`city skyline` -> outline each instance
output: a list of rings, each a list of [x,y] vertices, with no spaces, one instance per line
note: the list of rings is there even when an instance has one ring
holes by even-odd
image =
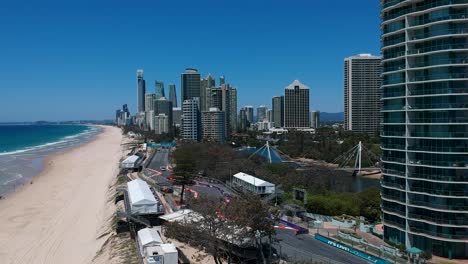
[[[144,69],[147,83],[146,90],[153,91],[156,79],[168,84],[175,83],[180,96],[180,73],[187,67],[197,68],[203,77],[210,73],[218,79],[224,74],[227,83],[235,83],[238,90],[238,106],[249,105],[270,105],[271,97],[282,94],[282,90],[295,78],[311,86],[311,108],[325,112],[342,112],[342,66],[343,58],[360,53],[380,54],[379,3],[341,1],[343,8],[337,9],[328,6],[324,3],[264,1],[215,4],[211,1],[188,3],[182,12],[176,14],[177,6],[172,3],[143,3],[136,7],[128,3],[114,3],[110,6],[105,3],[68,4],[45,1],[38,9],[33,6],[24,7],[16,3],[3,3],[0,9],[2,26],[0,30],[8,41],[0,44],[0,50],[5,52],[0,68],[0,85],[4,93],[0,102],[8,111],[0,115],[0,122],[45,120],[112,119],[108,109],[115,109],[126,102],[132,114],[136,112],[136,103],[127,99],[134,97],[134,78],[136,69]],[[223,14],[225,18],[214,24],[200,13],[201,9]],[[333,23],[325,28],[319,21],[331,16],[342,23]],[[206,40],[202,41],[193,37],[208,29]],[[214,45],[219,36],[227,38],[223,45]],[[14,109],[21,101],[30,108]],[[192,39],[190,45],[182,44],[185,37]],[[150,45],[156,37],[165,40]],[[34,44],[25,44],[27,39],[35,39]],[[189,31],[186,25],[188,20],[193,21]],[[290,41],[296,35],[301,41]],[[322,42],[315,41],[317,36],[321,36]],[[345,48],[342,44],[342,39],[347,39]],[[43,102],[38,109],[37,102]]]

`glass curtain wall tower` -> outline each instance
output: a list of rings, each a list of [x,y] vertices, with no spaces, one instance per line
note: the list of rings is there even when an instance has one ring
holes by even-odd
[[[429,251],[435,255],[450,258],[468,258],[468,0],[381,0],[382,56],[383,75],[382,92],[382,167],[383,177],[381,182],[382,208],[382,216],[384,227],[384,238],[403,245]]]

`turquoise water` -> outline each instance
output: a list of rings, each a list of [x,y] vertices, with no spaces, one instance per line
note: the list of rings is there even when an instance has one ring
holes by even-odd
[[[6,125],[4,126],[0,126],[0,155],[19,153],[37,148],[48,146],[55,144],[61,143],[72,137],[90,130],[90,126],[78,125]]]
[[[0,125],[0,196],[5,196],[25,184],[42,171],[43,167],[43,160],[48,156],[70,148],[78,146],[91,140],[101,131],[101,128],[83,125]]]

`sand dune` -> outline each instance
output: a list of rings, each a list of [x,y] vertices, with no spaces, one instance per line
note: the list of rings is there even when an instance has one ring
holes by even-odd
[[[93,141],[80,147],[52,157],[46,160],[46,169],[37,177],[33,178],[33,184],[28,184],[6,199],[0,201],[0,262],[4,264],[11,263],[90,263],[104,242],[103,239],[98,239],[105,222],[110,215],[112,209],[106,206],[108,187],[117,172],[118,161],[121,155],[120,145],[121,139],[121,133],[119,129],[110,127],[105,127],[103,132]]]

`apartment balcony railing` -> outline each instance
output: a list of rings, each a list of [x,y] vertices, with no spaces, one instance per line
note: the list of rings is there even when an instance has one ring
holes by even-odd
[[[417,40],[424,39],[432,37],[448,35],[464,34],[468,34],[468,29],[466,28],[457,28],[453,29],[435,30],[431,30],[427,32],[418,33],[414,33],[409,35],[409,40]]]
[[[409,63],[411,64],[409,69],[426,67],[440,65],[462,64],[468,64],[468,56],[464,56],[464,57],[459,58],[433,59],[429,59],[426,61],[418,61],[413,63]]]
[[[396,170],[386,169],[382,168],[383,175],[384,174],[389,174],[401,176],[405,176],[407,174],[404,172]]]
[[[414,213],[408,213],[408,217],[413,219],[416,220],[420,219],[439,224],[454,225],[467,225],[468,227],[468,218],[461,217],[456,219],[448,219],[444,217],[434,217],[426,215]]]
[[[424,88],[420,89],[410,88],[408,91],[408,96],[424,95],[435,94],[451,94],[468,93],[468,87],[453,87],[451,88]]]
[[[442,232],[436,232],[425,229],[417,228],[413,227],[412,228],[410,224],[410,231],[412,232],[425,234],[430,235],[435,237],[439,237],[449,239],[460,240],[464,240],[468,239],[468,233],[466,234],[449,234]]]
[[[395,38],[384,40],[383,39],[383,44],[384,48],[385,46],[389,46],[401,43],[404,43],[406,41],[406,37],[404,35],[403,37]]]
[[[404,9],[400,11],[385,15],[382,17],[383,21],[384,21],[396,18],[400,16],[429,9],[441,6],[447,5],[464,4],[468,3],[468,0],[440,0],[438,1],[432,1],[424,5],[418,6],[411,8]]]
[[[409,120],[409,123],[446,123],[448,124],[453,123],[468,123],[468,117],[451,117],[431,118],[411,118],[411,117],[407,120]]]
[[[400,51],[396,52],[384,52],[384,56],[383,60],[391,59],[399,57],[405,56],[405,51]]]
[[[464,152],[468,153],[468,147],[462,146],[451,147],[443,146],[429,146],[431,145],[425,146],[419,146],[411,145],[411,143],[408,147],[408,150],[418,151],[437,152]]]
[[[422,19],[418,19],[410,20],[409,25],[410,27],[422,25],[440,21],[447,20],[463,19],[468,18],[468,13],[461,13],[459,14],[451,14],[446,16],[429,18]]]
[[[468,196],[468,191],[460,190],[449,190],[432,188],[416,187],[411,187],[410,185],[410,191],[417,192],[426,193],[430,195],[437,195],[450,196],[457,197],[464,196]]]
[[[404,158],[398,158],[394,157],[382,156],[382,161],[390,162],[405,163],[406,163],[406,159]]]
[[[395,188],[399,189],[403,191],[405,191],[405,185],[400,184],[392,182],[388,182],[383,180],[381,180],[381,186],[385,188],[385,187],[390,188]]]
[[[454,182],[464,182],[468,181],[468,175],[449,175],[430,173],[422,173],[410,172],[408,176],[409,178],[424,179],[441,181]]]
[[[468,205],[464,204],[440,204],[432,202],[427,202],[415,200],[410,198],[410,200],[409,198],[410,204],[408,205],[423,206],[428,208],[432,208],[441,210],[460,211],[468,211]],[[464,199],[460,199],[458,200],[462,200]]]
[[[442,45],[435,45],[421,48],[413,49],[409,49],[407,52],[408,55],[413,55],[426,53],[435,51],[446,50],[447,50],[468,49],[468,44],[446,44]]]
[[[386,1],[382,6],[383,9],[391,6],[395,5],[404,1],[407,1],[405,0],[389,0],[391,1]]]
[[[383,194],[382,192],[381,196],[384,198],[391,200],[398,201],[403,203],[407,202],[406,201],[405,197],[401,197],[396,195]]]

